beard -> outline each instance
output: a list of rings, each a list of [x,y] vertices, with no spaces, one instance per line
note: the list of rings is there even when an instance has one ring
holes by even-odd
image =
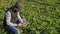
[[[16,10],[14,10],[14,12],[19,12]]]

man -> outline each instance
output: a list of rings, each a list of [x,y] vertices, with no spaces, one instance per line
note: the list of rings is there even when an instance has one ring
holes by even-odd
[[[19,13],[20,5],[17,3],[13,6],[8,10],[7,10],[6,14],[4,18],[4,25],[3,23],[5,30],[10,31],[10,33],[15,34],[20,34],[19,30],[15,27],[19,26],[24,27],[26,26],[25,20],[26,21],[25,19],[21,19],[20,15],[19,17]]]

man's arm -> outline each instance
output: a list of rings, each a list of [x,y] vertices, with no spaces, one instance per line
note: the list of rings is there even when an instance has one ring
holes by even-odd
[[[23,22],[21,17],[20,16],[18,11],[17,16],[19,21],[22,22]]]
[[[10,22],[11,18],[11,14],[8,10],[6,14],[6,19],[7,25],[13,26],[17,26],[17,24]]]
[[[21,27],[26,27],[28,25],[25,23],[23,23],[23,21],[19,14],[19,11],[17,14],[18,20],[22,23],[19,23]]]

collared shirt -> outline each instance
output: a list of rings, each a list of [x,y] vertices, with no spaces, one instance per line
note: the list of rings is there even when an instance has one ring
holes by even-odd
[[[7,11],[6,14],[6,21],[7,25],[13,26],[17,26],[17,24],[10,22],[11,18],[11,14],[10,11]],[[21,18],[18,11],[17,16],[18,20],[22,22]]]

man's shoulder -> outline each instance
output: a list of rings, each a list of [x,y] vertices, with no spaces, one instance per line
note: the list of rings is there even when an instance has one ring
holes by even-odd
[[[8,13],[10,13],[10,11],[5,12]]]
[[[11,14],[9,10],[8,12],[7,10],[6,15],[10,15]]]

